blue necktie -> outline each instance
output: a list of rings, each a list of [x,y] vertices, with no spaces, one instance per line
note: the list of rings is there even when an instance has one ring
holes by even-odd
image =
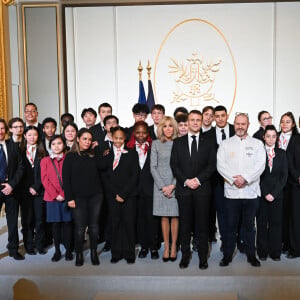
[[[4,182],[7,176],[7,165],[5,153],[3,149],[3,145],[1,143],[0,145],[0,181],[1,183]]]

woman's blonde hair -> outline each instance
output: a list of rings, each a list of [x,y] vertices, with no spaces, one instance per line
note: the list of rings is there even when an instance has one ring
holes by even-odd
[[[157,129],[157,135],[159,140],[163,143],[167,141],[167,139],[165,136],[163,132],[163,128],[166,123],[167,122],[171,122],[172,126],[173,124],[174,132],[171,139],[173,140],[178,137],[178,130],[177,123],[173,118],[169,116],[166,116],[162,118],[162,119],[159,123]]]

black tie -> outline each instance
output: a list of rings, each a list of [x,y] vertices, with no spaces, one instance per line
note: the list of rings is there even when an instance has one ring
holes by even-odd
[[[225,140],[226,139],[226,135],[224,129],[221,129],[222,135],[222,140]]]
[[[3,145],[1,143],[0,146],[0,182],[4,182],[7,176],[7,165],[5,153],[3,149]]]
[[[191,158],[193,162],[195,162],[197,158],[197,144],[196,137],[197,136],[193,135],[191,136],[193,140],[191,146]]]

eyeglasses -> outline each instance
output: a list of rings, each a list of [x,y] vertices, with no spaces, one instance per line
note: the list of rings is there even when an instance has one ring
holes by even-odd
[[[27,110],[26,109],[25,114],[35,113],[38,111],[34,110]]]
[[[262,121],[264,121],[264,122],[272,119],[272,116],[268,116],[270,117],[263,118]]]
[[[25,127],[22,125],[20,126],[12,126],[13,129],[21,129]]]

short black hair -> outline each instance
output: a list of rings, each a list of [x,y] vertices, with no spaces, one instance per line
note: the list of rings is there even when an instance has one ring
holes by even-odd
[[[25,103],[24,110],[26,110],[26,107],[29,106],[34,106],[36,111],[38,111],[37,106],[35,103],[29,102],[26,104]]]
[[[153,105],[151,109],[151,114],[153,111],[154,110],[158,110],[163,112],[164,115],[165,113],[165,107],[163,105],[159,104],[154,104],[156,105]]]
[[[105,102],[103,103],[101,103],[98,107],[98,112],[99,114],[100,110],[102,107],[111,108],[112,111],[112,107],[109,103]]]
[[[117,127],[112,127],[110,130],[112,134],[112,136],[115,132],[119,131],[123,132],[123,133],[126,138],[126,133],[124,129],[125,128],[123,128],[119,126],[115,126]]]
[[[266,133],[268,130],[274,130],[278,136],[278,131],[277,131],[275,126],[273,125],[267,125],[264,130],[263,135],[264,137]]]
[[[85,108],[82,110],[81,117],[83,119],[85,114],[88,113],[92,113],[95,117],[96,119],[97,117],[97,113],[93,108],[89,107],[90,108]]]
[[[63,113],[60,118],[61,122],[62,122],[65,117],[70,118],[71,121],[74,122],[74,117],[71,113],[65,112],[67,113]]]
[[[18,117],[13,117],[15,118],[11,118],[8,122],[8,127],[11,128],[12,128],[13,124],[17,122],[21,122],[23,125],[25,129],[25,124],[23,120],[22,119]]]
[[[43,129],[47,122],[48,123],[53,123],[55,127],[57,127],[57,123],[55,119],[50,117],[48,117],[44,119],[42,123],[42,125]]]
[[[187,122],[188,120],[188,115],[186,114],[179,114],[175,119],[178,124],[182,122]]]
[[[135,114],[142,113],[146,113],[148,116],[149,112],[149,107],[145,104],[137,103],[133,106],[132,111]]]
[[[197,114],[202,116],[202,115],[201,111],[194,109],[193,111],[192,109],[189,113],[189,115],[192,114]]]
[[[260,121],[262,115],[269,112],[265,111],[264,109],[262,112],[261,110],[258,114],[258,121]]]
[[[176,117],[176,114],[179,112],[185,114],[189,115],[188,114],[188,110],[184,107],[177,107],[174,111],[173,116]]]
[[[219,105],[214,108],[214,112],[221,111],[225,111],[227,114],[227,110],[226,107],[222,105]]]
[[[117,122],[118,125],[119,123],[119,119],[114,115],[109,115],[105,117],[103,121],[104,126],[105,126],[107,121],[111,119],[115,119]]]

